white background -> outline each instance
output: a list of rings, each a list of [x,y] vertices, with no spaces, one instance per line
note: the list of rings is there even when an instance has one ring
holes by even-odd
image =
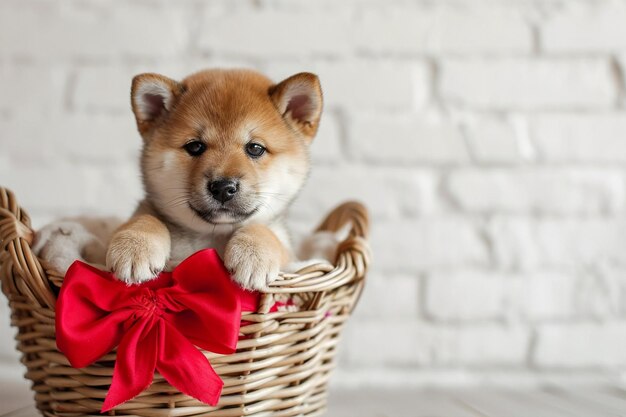
[[[342,341],[340,368],[334,378],[335,385],[451,385],[486,382],[519,385],[549,381],[621,381],[626,369],[626,124],[624,76],[626,65],[626,3],[622,1],[402,1],[263,0],[253,1],[101,1],[3,0],[0,4],[0,184],[12,188],[38,227],[57,217],[77,213],[129,215],[142,194],[136,163],[140,142],[129,105],[130,79],[137,73],[151,71],[177,78],[206,67],[248,67],[262,70],[277,81],[300,70],[319,73],[327,102],[319,136],[313,146],[314,172],[291,214],[295,229],[312,228],[325,212],[348,197],[364,201],[372,212],[374,260],[366,293]],[[6,376],[20,375],[4,298],[0,303],[0,359]]]

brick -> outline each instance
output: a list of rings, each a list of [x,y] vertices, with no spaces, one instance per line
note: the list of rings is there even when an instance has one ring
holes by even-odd
[[[264,7],[285,11],[294,11],[298,12],[307,11],[318,11],[322,10],[326,12],[333,12],[339,9],[345,9],[345,4],[339,3],[333,0],[320,0],[314,3],[307,0],[260,0],[258,4]]]
[[[0,90],[2,94],[0,98],[0,111],[4,111],[10,114],[20,114],[32,116],[33,111],[39,115],[56,114],[62,109],[64,90],[67,84],[67,75],[61,67],[25,66],[14,66],[2,65],[0,69]]]
[[[92,184],[89,170],[84,167],[71,167],[67,166],[20,166],[18,175],[11,175],[9,167],[0,167],[0,178],[2,178],[2,185],[12,190],[19,199],[20,204],[30,212],[38,210],[57,215],[61,213],[65,216],[73,215],[88,209],[93,203],[97,190],[90,188]]]
[[[176,80],[181,80],[191,74],[208,68],[219,67],[226,68],[247,66],[240,62],[224,60],[196,60],[191,58],[187,59],[174,61],[166,60],[141,64],[137,63],[129,66],[100,66],[81,66],[74,71],[75,79],[71,92],[71,106],[78,111],[94,113],[94,112],[131,113],[131,101],[130,97],[132,78],[136,75],[143,73],[158,73]]]
[[[529,332],[521,327],[511,327],[494,324],[481,324],[460,327],[436,326],[420,322],[395,321],[390,323],[379,321],[361,322],[356,321],[349,323],[344,335],[344,357],[349,366],[357,366],[380,364],[391,367],[419,365],[454,366],[520,365],[524,362],[529,342]],[[393,355],[380,355],[391,347],[395,350]]]
[[[391,62],[351,62],[342,64],[320,64],[314,67],[314,71],[319,75],[325,94],[326,103],[330,106],[335,106],[347,109],[366,109],[407,110],[423,106],[428,98],[430,77],[428,68],[423,64],[399,64]],[[367,71],[362,70],[367,67]]]
[[[335,167],[317,166],[312,169],[310,177],[301,194],[295,203],[292,212],[295,218],[314,218],[336,206],[340,202],[353,199],[364,202],[375,216],[383,218],[396,217],[405,214],[414,214],[434,211],[438,203],[436,199],[436,179],[429,171],[420,170],[367,168],[347,166]]]
[[[56,161],[63,160],[81,163],[88,163],[92,162],[111,165],[131,164],[138,167],[137,158],[142,145],[142,141],[137,131],[133,116],[130,112],[124,116],[98,115],[66,115],[48,118],[41,118],[34,124],[31,118],[25,116],[5,121],[0,120],[0,138],[20,138],[13,140],[0,140],[0,150],[12,156],[10,163],[16,169],[36,164],[52,164]]]
[[[94,199],[93,207],[93,211],[101,215],[117,216],[121,218],[129,218],[134,211],[138,203],[144,196],[140,174],[139,165],[97,170],[90,186],[97,190],[97,195]]]
[[[624,196],[625,184],[622,172],[618,170],[582,169],[541,169],[535,168],[531,170],[505,169],[462,169],[453,171],[449,178],[447,189],[454,200],[463,210],[486,212],[535,213],[568,214],[574,213],[593,214],[618,212],[624,208]]]
[[[501,59],[453,59],[441,61],[440,87],[443,98],[450,104],[473,107],[481,109],[518,109],[529,110],[607,108],[615,103],[617,96],[617,89],[610,63],[607,59],[599,58],[573,59],[542,59],[505,58]]]
[[[508,120],[481,117],[465,123],[464,128],[466,134],[468,146],[473,159],[479,162],[492,163],[517,163],[534,159],[534,150],[528,139],[526,121],[519,118]]]
[[[430,98],[431,82],[430,68],[423,62],[406,62],[355,60],[333,62],[311,61],[296,64],[271,64],[264,67],[267,74],[274,80],[281,80],[293,74],[304,71],[316,73],[319,77],[324,95],[325,107],[352,111],[362,109],[368,110],[407,111],[418,108],[423,108]]]
[[[381,366],[407,366],[430,363],[430,349],[428,335],[416,320],[395,320],[390,322],[386,321],[352,321],[346,327],[342,336],[342,356],[349,366],[359,366],[375,364]],[[381,354],[393,348],[393,354]]]
[[[35,213],[37,218],[46,221],[56,218],[81,214],[129,217],[143,195],[138,167],[116,167],[108,169],[82,162],[70,164],[28,167],[24,166],[19,167],[19,175],[8,175],[9,169],[0,166],[0,178],[3,178],[3,185],[14,191],[21,204],[30,213]]]
[[[73,93],[71,102],[73,107],[79,110],[96,111],[116,111],[120,112],[125,111],[130,114],[131,110],[131,102],[130,95],[132,78],[140,72],[130,68],[112,68],[98,67],[96,68],[82,68],[77,71],[75,84],[73,88]]]
[[[311,158],[314,166],[321,164],[335,164],[341,161],[343,157],[342,142],[341,122],[334,113],[328,111],[323,113],[318,132],[314,140],[311,145]]]
[[[626,244],[626,221],[618,217],[602,219],[594,218],[545,220],[538,223],[536,227],[538,251],[541,255],[543,264],[550,266],[558,266],[579,267],[583,265],[595,265],[599,263],[611,263],[622,264],[626,263],[626,254],[623,250]]]
[[[357,115],[350,122],[348,136],[349,151],[357,158],[368,162],[403,163],[455,163],[467,161],[469,157],[462,135],[458,127],[446,120],[431,120],[427,118],[416,118],[409,116]]]
[[[626,48],[626,29],[623,24],[626,19],[626,7],[622,4],[611,2],[591,2],[574,4],[570,3],[565,9],[555,13],[543,22],[540,29],[541,48],[550,53],[594,53],[603,52],[608,53]]]
[[[202,17],[202,26],[208,29],[201,31],[198,40],[198,47],[203,51],[220,54],[280,58],[321,54],[341,55],[350,51],[353,35],[351,14],[339,10],[332,13],[286,11],[280,10],[255,10],[243,9],[234,14],[230,11],[218,12],[211,10]]]
[[[428,317],[435,320],[458,321],[494,319],[503,318],[507,307],[508,295],[508,287],[513,281],[507,277],[496,274],[468,270],[460,272],[440,272],[431,274],[427,277],[424,296],[424,308]]]
[[[522,290],[516,293],[520,309],[520,313],[526,318],[532,320],[553,320],[574,319],[580,317],[580,312],[577,307],[578,281],[577,276],[573,274],[554,272],[539,272],[528,274],[523,277],[523,283]]]
[[[2,144],[0,144],[0,154],[0,166],[7,167],[11,166],[10,165],[10,159],[9,155],[5,150],[5,146]]]
[[[504,320],[512,322],[524,321],[569,320],[593,317],[608,317],[612,314],[619,314],[619,304],[623,297],[626,286],[616,280],[617,274],[601,277],[596,274],[569,273],[554,271],[542,271],[518,273],[466,269],[462,271],[429,274],[423,297],[425,310],[428,318],[438,322],[462,323],[480,320]]]
[[[595,287],[601,289],[604,295],[596,298],[602,301],[598,308],[603,316],[612,315],[622,317],[626,317],[626,281],[624,277],[626,273],[624,266],[608,266],[605,264],[601,269],[600,274],[602,285]],[[591,278],[595,278],[591,273]]]
[[[188,18],[182,10],[156,8],[134,4],[100,10],[96,8],[68,7],[53,3],[41,3],[41,7],[29,7],[27,2],[3,5],[0,15],[0,49],[2,55],[46,61],[68,58],[93,59],[101,59],[119,56],[154,57],[174,56],[182,52],[189,37],[189,25]]]
[[[451,267],[478,265],[486,265],[489,261],[489,254],[477,227],[466,219],[458,217],[424,217],[417,220],[397,220],[384,222],[380,221],[373,223],[371,241],[373,251],[376,255],[376,268],[392,271],[410,271]]]
[[[493,248],[495,264],[500,268],[517,269],[524,271],[531,271],[543,266],[553,268],[561,267],[576,268],[601,264],[625,264],[626,256],[620,248],[626,244],[626,223],[619,218],[595,218],[591,217],[575,218],[554,218],[534,219],[518,216],[497,216],[486,225],[487,238]]]
[[[578,368],[601,367],[613,369],[617,366],[626,366],[626,352],[624,348],[626,344],[626,323],[617,321],[600,323],[595,322],[583,323],[559,323],[540,325],[537,330],[537,343],[533,355],[533,363],[542,368]]]
[[[387,6],[366,11],[357,25],[356,45],[362,50],[385,54],[394,53],[406,54],[417,53],[445,54],[526,53],[532,50],[532,33],[523,16],[515,10],[495,7],[451,8],[453,7],[395,8]],[[380,32],[384,29],[384,37]]]
[[[528,329],[521,326],[509,326],[497,324],[486,323],[469,326],[439,328],[432,337],[433,339],[432,362],[438,365],[455,366],[509,366],[513,365],[520,366],[525,363],[527,352],[530,342],[530,333]]]
[[[621,163],[626,162],[626,142],[623,137],[626,130],[626,116],[619,113],[576,114],[572,113],[559,113],[561,114],[539,115],[531,120],[531,135],[539,156],[543,161],[554,162],[601,163],[610,162]]]
[[[516,216],[506,216],[498,215],[490,218],[486,225],[486,235],[492,250],[494,265],[500,269],[508,270],[534,271],[542,264],[543,257],[537,245],[537,221],[528,217]]]
[[[577,317],[584,318],[592,318],[598,320],[605,320],[617,317],[624,317],[626,310],[626,280],[624,279],[625,273],[624,269],[604,263],[598,265],[591,266],[587,265],[582,265],[574,275],[574,298],[573,303],[576,309]]]
[[[355,313],[355,320],[374,320],[379,319],[400,320],[409,320],[418,318],[418,308],[420,301],[419,279],[415,276],[390,274],[372,273],[367,276],[366,290],[363,293]]]
[[[0,163],[0,167],[17,170],[20,166],[37,165],[50,165],[58,155],[56,150],[62,148],[48,138],[54,137],[46,131],[46,123],[40,119],[37,123],[33,123],[31,118],[21,117],[17,119],[0,120],[0,158],[4,157],[7,159],[2,163]],[[82,143],[77,141],[76,146]]]

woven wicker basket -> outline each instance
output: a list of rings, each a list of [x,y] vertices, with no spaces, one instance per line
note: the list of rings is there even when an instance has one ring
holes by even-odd
[[[329,375],[334,366],[334,359],[340,332],[359,298],[369,260],[369,251],[366,239],[368,227],[367,212],[361,204],[350,202],[337,207],[320,225],[319,230],[336,231],[349,222],[351,229],[348,238],[339,245],[335,267],[324,264],[310,266],[294,274],[284,274],[261,299],[258,312],[241,316],[244,321],[251,323],[241,328],[242,337],[234,354],[225,356],[204,352],[225,383],[218,407],[210,407],[175,390],[157,374],[151,387],[133,400],[123,404],[107,414],[153,417],[166,416],[273,416],[319,415],[325,411]],[[11,324],[18,328],[17,347],[22,354],[22,362],[27,368],[26,378],[32,381],[37,407],[44,416],[98,416],[112,377],[115,353],[109,354],[93,365],[82,369],[72,368],[63,354],[57,350],[55,339],[55,301],[63,276],[48,267],[31,252],[33,233],[27,213],[19,207],[13,193],[0,187],[0,275],[3,291],[8,298],[12,314]],[[297,293],[305,304],[296,312],[269,312],[275,294]]]

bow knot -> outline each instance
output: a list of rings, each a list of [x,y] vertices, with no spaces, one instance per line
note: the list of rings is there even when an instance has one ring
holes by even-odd
[[[117,357],[110,387],[102,408],[103,413],[134,397],[151,385],[155,369],[173,386],[182,392],[210,405],[217,405],[223,384],[206,358],[196,347],[221,354],[234,353],[238,341],[242,307],[248,311],[256,310],[259,294],[245,291],[234,284],[217,253],[211,248],[196,253],[181,263],[174,271],[161,273],[155,280],[129,287],[109,274],[78,261],[73,264],[66,274],[57,304],[56,321],[57,345],[75,368],[88,366],[117,347]]]
[[[138,311],[139,315],[145,316],[149,316],[162,317],[164,312],[166,308],[163,302],[158,296],[156,292],[150,289],[146,289],[146,292],[135,298],[138,307]]]

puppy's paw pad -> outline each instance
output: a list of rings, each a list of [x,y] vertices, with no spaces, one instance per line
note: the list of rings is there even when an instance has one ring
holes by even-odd
[[[169,250],[161,245],[154,243],[150,237],[142,235],[136,232],[121,231],[114,236],[110,244],[107,254],[107,268],[113,272],[116,278],[129,284],[136,284],[144,282],[154,278],[164,269],[169,256]]]

